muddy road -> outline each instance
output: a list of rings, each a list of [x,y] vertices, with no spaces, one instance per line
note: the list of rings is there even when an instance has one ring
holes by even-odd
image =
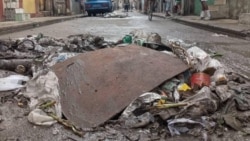
[[[60,37],[65,37],[72,34],[78,34],[87,32],[93,34],[103,36],[108,40],[116,41],[134,29],[140,29],[151,32],[155,32],[159,33],[162,37],[163,42],[167,38],[176,38],[184,40],[193,43],[197,43],[198,46],[206,50],[219,53],[223,55],[219,60],[229,67],[246,75],[250,76],[250,41],[224,36],[219,36],[212,32],[206,31],[196,28],[191,27],[173,22],[169,19],[154,18],[151,22],[147,20],[147,16],[135,12],[133,13],[129,13],[130,17],[126,18],[114,18],[90,17],[86,17],[64,22],[42,27],[37,28],[20,32],[13,33],[0,36],[0,39],[13,38],[22,37],[31,34],[35,34],[42,33],[49,36]]]
[[[218,60],[221,61],[230,68],[250,76],[250,41],[224,36],[219,36],[212,32],[206,31],[196,28],[191,27],[174,22],[169,19],[154,18],[151,22],[147,20],[147,16],[135,12],[133,13],[129,13],[130,17],[126,18],[116,18],[90,17],[86,17],[64,22],[42,27],[37,28],[20,32],[13,33],[0,36],[0,39],[13,38],[22,37],[31,34],[35,34],[42,33],[49,36],[60,37],[65,37],[72,34],[79,34],[87,32],[93,34],[103,36],[108,40],[116,41],[134,29],[140,29],[151,32],[155,32],[159,33],[162,37],[163,42],[167,38],[176,38],[184,40],[193,43],[197,43],[198,46],[208,51],[216,52],[221,54],[224,56]]]

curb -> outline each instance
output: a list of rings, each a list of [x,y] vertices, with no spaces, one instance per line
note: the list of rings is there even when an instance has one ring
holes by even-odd
[[[53,24],[66,21],[71,20],[78,18],[85,17],[84,15],[78,15],[76,16],[67,17],[63,18],[55,19],[39,22],[35,22],[21,25],[17,25],[13,26],[5,27],[0,28],[0,35],[2,35],[15,32],[26,30],[42,26],[50,25]]]
[[[244,33],[234,30],[226,28],[219,27],[217,26],[209,25],[188,21],[177,18],[171,18],[171,20],[175,21],[175,22],[190,26],[195,27],[209,31],[215,32],[218,33],[227,35],[231,36],[245,39],[245,38],[250,36],[249,34]],[[153,16],[166,19],[165,18],[164,16],[157,15],[153,15]]]

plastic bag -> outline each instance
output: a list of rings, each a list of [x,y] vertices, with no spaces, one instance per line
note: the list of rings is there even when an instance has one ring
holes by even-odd
[[[12,75],[4,78],[0,78],[0,91],[4,91],[15,90],[15,89],[24,87],[23,82],[27,82],[29,79],[29,77],[21,75]]]

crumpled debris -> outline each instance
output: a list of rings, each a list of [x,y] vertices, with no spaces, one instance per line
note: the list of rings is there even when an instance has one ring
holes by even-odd
[[[228,80],[227,75],[226,77],[226,72],[224,68],[220,68],[216,70],[211,78],[212,82],[213,82],[217,85],[223,85],[227,84]]]
[[[203,87],[198,93],[192,96],[187,98],[188,99],[181,101],[189,104],[183,108],[179,115],[176,116],[180,117],[198,118],[200,118],[199,117],[208,115],[213,113],[218,109],[219,105],[219,100],[215,94],[208,88],[210,87]]]
[[[173,108],[169,108],[169,109],[162,110],[158,113],[156,115],[160,116],[162,120],[166,121],[167,120],[171,118],[176,117],[174,116],[178,114],[178,110],[177,110]]]
[[[77,55],[79,54],[77,53],[58,53],[52,56],[54,57],[50,58],[52,59],[49,63],[48,61],[48,66],[52,66],[56,64],[57,63],[62,62],[68,59]]]
[[[202,60],[208,57],[209,55],[204,51],[198,47],[197,46],[193,46],[195,47],[192,47],[188,49],[187,48],[187,53],[191,54],[189,55],[193,57],[193,59],[197,59]]]
[[[60,117],[62,116],[60,100],[59,93],[59,86],[58,79],[54,72],[50,71],[43,70],[40,74],[35,77],[32,78],[27,84],[26,91],[21,94],[31,99],[30,100],[29,106],[32,111],[29,116],[29,121],[35,124],[40,125],[44,125],[40,122],[44,120],[47,121],[47,119],[51,119],[51,117],[47,115],[47,117],[44,113],[37,110],[41,104],[42,104],[47,101],[56,101],[56,102],[55,106],[51,107],[50,110],[52,112],[57,116]],[[54,122],[50,122],[48,123],[43,123],[46,125],[56,123]]]
[[[162,44],[161,37],[158,33],[148,33],[142,30],[133,30],[135,31],[131,31],[129,34],[133,37],[133,43],[140,45],[141,44],[142,46],[142,43],[140,42],[153,43]]]
[[[137,128],[144,127],[150,123],[150,122],[154,122],[154,118],[153,115],[152,115],[148,112],[145,113],[141,115],[136,117],[136,116],[131,117],[126,120],[125,122],[125,126],[131,128]]]
[[[244,111],[250,110],[250,95],[246,94],[245,95],[243,94],[239,95],[238,94],[235,98],[236,106],[239,110]]]
[[[182,40],[178,38],[170,37],[172,36],[167,36],[166,38],[167,44],[171,45],[172,44],[176,44],[180,46],[182,48],[188,49],[189,48],[196,46],[197,43],[193,42],[191,43],[187,43],[187,42]]]
[[[156,93],[151,93],[150,92],[142,94],[139,98],[134,101],[128,106],[127,107],[123,112],[120,117],[122,119],[127,119],[131,117],[132,116],[134,116],[133,112],[137,109],[141,107],[142,106],[144,105],[142,104],[148,104],[154,101],[161,99],[161,96],[160,95]]]
[[[80,34],[78,35],[72,35],[68,36],[68,40],[66,44],[67,44],[66,49],[72,52],[79,52],[92,51],[103,48],[110,47],[112,47],[116,44],[112,42],[109,42],[105,41],[103,37],[91,35],[92,34]]]
[[[186,124],[197,124],[203,127],[205,127],[205,125],[203,123],[199,122],[184,118],[179,118],[181,119],[175,119],[166,121],[168,122],[168,128],[172,136],[176,135],[180,135],[181,133],[185,133],[189,131],[189,129]],[[181,124],[179,123],[183,124],[184,122],[184,127],[183,125],[181,126],[174,125],[177,124]]]
[[[137,99],[128,106],[123,112],[120,117],[121,120],[125,120],[125,126],[131,128],[135,128],[144,127],[148,125],[149,123],[154,122],[154,118],[152,114],[149,112],[144,112],[148,110],[146,110],[146,105],[151,103],[162,98],[161,97],[159,94],[153,93],[148,93],[150,92],[142,94],[138,99]]]
[[[190,55],[192,62],[192,64],[196,70],[200,72],[204,72],[210,75],[213,75],[216,70],[225,67],[217,60],[212,58],[204,51],[198,47],[194,46],[196,47],[194,47],[187,49],[187,53]]]
[[[235,116],[231,115],[224,115],[223,118],[225,122],[225,124],[226,124],[232,128],[237,131],[243,131],[241,123],[237,120]]]
[[[220,98],[221,102],[224,102],[231,98],[232,98],[232,97],[234,93],[230,91],[229,90],[228,86],[226,85],[219,85],[221,86],[217,86],[216,89],[216,93],[219,98]]]

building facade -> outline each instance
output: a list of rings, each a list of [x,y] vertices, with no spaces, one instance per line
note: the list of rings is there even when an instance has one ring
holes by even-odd
[[[0,21],[13,20],[23,20],[35,17],[52,16],[69,15],[82,13],[81,0],[0,0]]]
[[[81,0],[70,0],[70,5],[69,9],[71,14],[80,14],[81,12]]]
[[[3,5],[3,0],[0,0],[0,21],[3,21],[4,20],[4,16]]]

